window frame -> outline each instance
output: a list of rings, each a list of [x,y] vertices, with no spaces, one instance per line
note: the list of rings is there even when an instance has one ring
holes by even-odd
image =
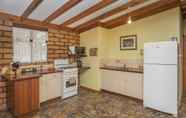
[[[46,31],[35,30],[26,28],[14,27],[13,28],[13,62],[17,62],[17,61],[23,64],[26,63],[32,63],[47,62],[48,60],[48,44],[47,46],[48,38],[48,32]],[[27,59],[30,61],[21,61],[16,59],[15,56],[15,44],[16,46],[15,41],[15,39],[17,35],[16,32],[18,31],[16,31],[17,29],[21,31],[22,30],[24,31],[25,30],[29,31],[29,36],[30,50],[29,55],[30,53],[29,58],[31,59]],[[35,40],[34,35],[33,37],[34,32],[42,32],[46,33],[45,46],[46,44],[46,51],[45,49],[46,55],[45,53],[46,58],[45,59],[41,58],[43,56],[40,56],[40,59],[37,59],[40,61],[37,61],[33,60],[33,52],[34,54],[33,47],[33,41],[35,41],[34,38]],[[23,55],[22,57],[24,57]]]

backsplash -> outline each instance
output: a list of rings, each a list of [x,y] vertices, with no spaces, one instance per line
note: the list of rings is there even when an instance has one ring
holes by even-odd
[[[131,60],[125,59],[112,59],[106,58],[108,59],[101,59],[100,64],[101,67],[106,66],[112,66],[119,67],[123,67],[124,65],[131,68],[138,68],[139,66],[143,66],[143,60],[141,59],[129,59]]]

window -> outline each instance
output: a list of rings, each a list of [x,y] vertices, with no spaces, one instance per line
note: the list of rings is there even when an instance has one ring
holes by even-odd
[[[48,61],[47,60],[47,47],[48,33],[43,31],[32,30],[21,28],[13,28],[13,43],[14,53],[13,60],[14,62],[18,61],[22,63],[40,62]]]

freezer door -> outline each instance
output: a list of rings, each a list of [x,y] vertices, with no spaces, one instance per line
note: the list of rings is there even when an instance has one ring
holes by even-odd
[[[177,51],[177,43],[172,41],[165,41],[167,42],[151,43],[145,43],[144,48],[144,63],[155,64],[177,64],[177,60],[178,56]]]
[[[166,66],[162,65],[151,65],[145,64],[144,67],[144,106],[147,107],[151,108],[164,112],[176,115],[177,113],[177,66],[175,65]]]

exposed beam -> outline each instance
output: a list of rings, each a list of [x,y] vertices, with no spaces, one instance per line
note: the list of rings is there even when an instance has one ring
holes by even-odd
[[[13,22],[14,26],[18,26],[25,27],[33,29],[43,30],[47,30],[51,28],[54,29],[69,31],[73,31],[73,29],[65,27],[61,27],[61,26],[49,23],[42,22],[37,20],[34,20],[30,19],[17,16],[6,13],[0,12],[0,19],[4,19],[9,20]]]
[[[110,29],[127,23],[127,20],[129,15],[131,16],[133,21],[135,21],[146,17],[151,16],[158,13],[165,11],[169,9],[177,7],[179,4],[177,0],[167,0],[161,1],[161,0],[157,2],[142,8],[138,9],[127,14],[109,21],[104,23],[101,23],[97,21],[95,21],[99,23],[88,22],[90,23],[88,24],[89,23],[85,24],[88,26],[83,25],[85,26],[79,27],[79,26],[73,30],[80,32],[78,33],[80,33],[88,30],[97,26],[105,27],[106,28]],[[94,24],[95,26],[93,27],[92,25]]]
[[[185,16],[186,10],[186,0],[177,0],[179,1],[179,5],[181,9],[182,14],[184,19],[186,18]]]
[[[131,16],[133,21],[135,21],[141,19],[145,17],[151,16],[158,13],[162,12],[169,9],[177,7],[179,4],[177,0],[166,0],[162,1],[160,0],[160,1],[147,6],[134,11],[126,15],[124,15],[120,17],[113,19],[107,22],[103,23],[103,25],[105,28],[109,28],[110,29],[116,27],[120,25],[126,24],[126,22],[128,18],[128,16]]]
[[[131,0],[131,1],[125,4],[121,5],[121,6],[114,9],[99,16],[95,18],[80,25],[75,28],[75,30],[79,30],[85,27],[89,27],[89,23],[91,26],[93,24],[98,25],[101,23],[95,23],[100,21],[99,20],[109,17],[115,14],[125,10],[128,9],[129,5],[131,7],[133,7],[142,3],[146,1],[144,0]]]
[[[75,22],[81,19],[82,18],[87,16],[93,13],[93,12],[97,12],[96,11],[101,9],[117,1],[118,0],[102,0],[102,1],[93,6],[82,12],[76,16],[75,16],[72,18],[68,20],[61,24],[61,26],[66,26]]]
[[[39,3],[40,5],[43,0],[33,0],[32,2],[24,12],[22,15],[22,17],[23,17],[27,18],[39,5]]]
[[[76,5],[77,4],[83,0],[69,0],[68,2],[63,5],[59,8],[53,13],[44,20],[44,22],[50,22],[65,12]]]
[[[96,27],[99,26],[100,26],[100,22],[98,21],[94,22],[88,23],[86,27],[74,29],[74,31],[79,32],[77,33],[81,33]]]

